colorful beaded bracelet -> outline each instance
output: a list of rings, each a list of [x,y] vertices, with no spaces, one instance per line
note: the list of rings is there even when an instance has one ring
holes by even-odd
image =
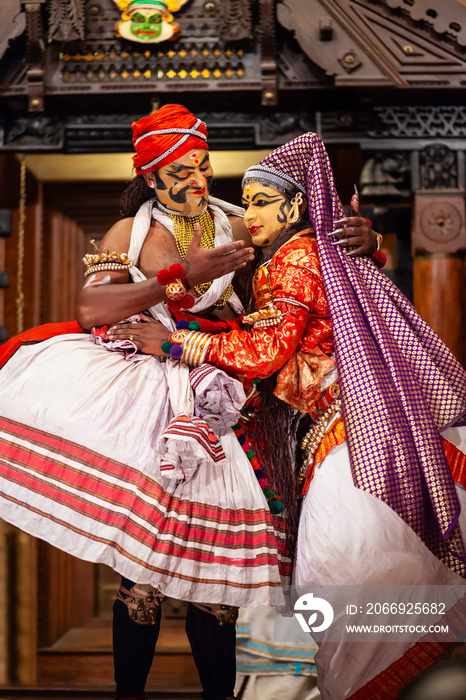
[[[181,359],[183,352],[182,344],[187,335],[187,331],[200,331],[201,327],[199,323],[195,321],[188,322],[185,320],[181,320],[176,323],[176,331],[171,332],[168,337],[168,340],[163,343],[161,347],[162,351],[177,360]]]

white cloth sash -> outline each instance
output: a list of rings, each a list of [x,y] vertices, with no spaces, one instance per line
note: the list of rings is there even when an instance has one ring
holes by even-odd
[[[134,263],[129,272],[134,282],[145,281],[146,277],[136,265],[143,245],[150,228],[152,217],[157,220],[173,233],[173,221],[154,206],[155,199],[153,198],[143,204],[138,211],[134,219],[128,256]],[[168,357],[158,361],[165,362],[170,402],[174,416],[182,414],[194,417],[194,396],[189,378],[190,368],[183,363]],[[233,278],[234,272],[213,281],[208,291],[198,299],[190,311],[196,313],[210,307],[221,295]],[[230,223],[225,213],[217,204],[209,205],[214,213],[215,227],[215,247],[232,241],[233,237]],[[164,302],[152,306],[148,310],[152,316],[170,330],[175,330],[175,324]],[[235,293],[235,297],[239,306],[239,313],[242,309],[241,302]]]
[[[173,234],[173,220],[154,206],[155,197],[142,204],[134,219],[128,256],[133,261],[133,266],[130,270],[131,277],[136,282],[146,280],[145,276],[136,266],[145,239],[150,228],[152,219],[157,220]],[[226,289],[234,277],[234,271],[213,281],[207,292],[197,299],[195,305],[190,309],[191,313],[196,314],[212,306]],[[208,204],[214,213],[215,229],[215,248],[233,241],[232,229],[228,218],[220,206],[216,204]],[[164,302],[152,306],[149,310],[153,316],[171,330],[175,330],[175,324]],[[234,292],[228,300],[234,311],[239,314],[244,310],[238,296]],[[240,208],[230,208],[235,209],[241,212]],[[212,200],[219,203],[221,200]]]

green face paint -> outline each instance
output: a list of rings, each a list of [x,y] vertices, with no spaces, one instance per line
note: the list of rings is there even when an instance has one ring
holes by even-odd
[[[162,18],[161,14],[150,10],[145,11],[141,9],[133,14],[130,21],[130,32],[140,41],[153,41],[161,35],[162,29]]]

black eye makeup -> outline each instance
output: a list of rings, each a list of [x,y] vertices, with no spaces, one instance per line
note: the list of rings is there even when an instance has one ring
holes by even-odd
[[[186,175],[170,173],[169,175],[174,179],[178,181],[182,181],[185,180],[192,175],[192,173],[188,171]]]
[[[167,171],[167,176],[177,181],[185,180],[190,176],[191,172],[187,166],[183,165],[174,166],[171,170]]]
[[[180,165],[173,164],[171,170],[166,173],[173,179],[180,182],[185,180],[192,176],[195,170],[195,168],[191,166],[183,164],[178,164]],[[205,172],[209,170],[211,166],[210,161],[208,155],[206,155],[199,167],[200,172]]]
[[[242,199],[242,203],[244,207],[253,206],[262,207],[279,202],[284,198],[280,195],[269,195],[266,193],[257,193],[251,201]]]
[[[256,206],[263,207],[272,204],[274,204],[280,201],[280,197],[272,200],[268,200],[259,198],[260,199],[254,200],[253,204]]]

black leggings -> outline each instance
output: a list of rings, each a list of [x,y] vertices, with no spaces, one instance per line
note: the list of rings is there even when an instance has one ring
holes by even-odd
[[[229,696],[233,696],[236,673],[235,644],[235,625],[229,624],[221,626],[213,615],[203,611],[189,603],[186,621],[186,630],[203,690],[203,700],[224,700]],[[120,600],[116,600],[113,609],[113,656],[117,698],[132,697],[142,697],[153,659],[159,633],[160,625],[142,625],[132,621],[129,616],[127,607]],[[129,590],[135,584],[127,579],[122,578],[122,585]]]

